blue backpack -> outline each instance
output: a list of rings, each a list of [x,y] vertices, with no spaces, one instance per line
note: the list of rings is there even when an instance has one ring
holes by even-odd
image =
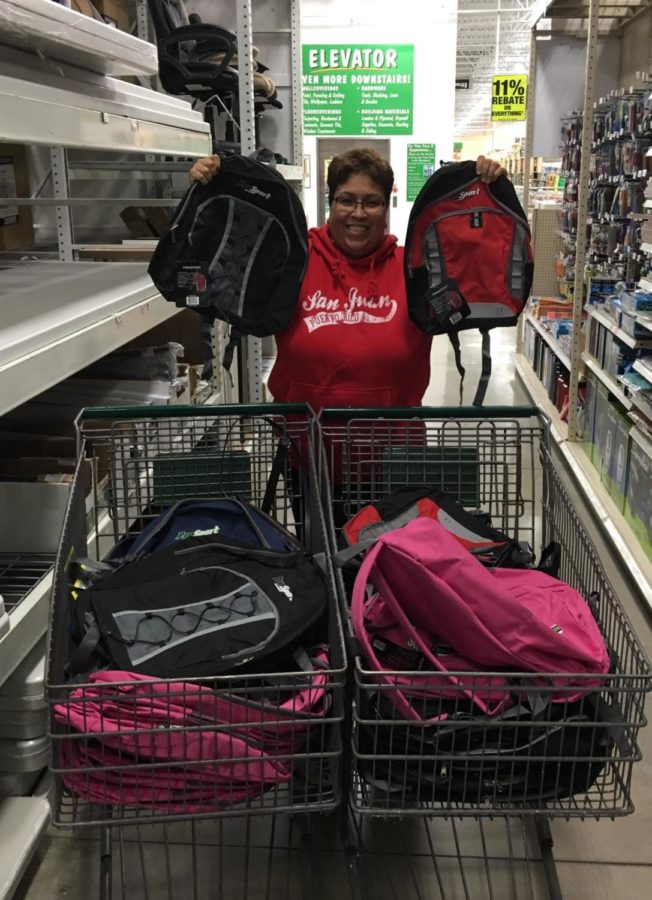
[[[319,640],[329,593],[322,572],[306,554],[299,540],[267,514],[236,498],[184,499],[165,510],[138,533],[124,537],[101,563],[86,559],[74,560],[71,567],[71,595],[76,623],[70,631],[76,644],[66,668],[70,675],[78,675],[98,666],[137,671],[151,676],[171,678],[219,674],[245,668],[251,671],[279,666],[285,671],[293,651]]]
[[[128,535],[114,547],[106,560],[111,563],[131,561],[190,538],[216,536],[229,539],[251,547],[282,552],[293,552],[302,547],[295,537],[275,520],[250,504],[234,498],[209,499],[183,499],[170,507],[153,520],[137,535]]]

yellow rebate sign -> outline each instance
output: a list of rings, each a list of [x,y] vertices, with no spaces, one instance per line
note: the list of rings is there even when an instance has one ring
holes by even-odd
[[[518,74],[510,75],[494,75],[492,81],[492,92],[491,121],[521,121],[526,119],[527,84],[527,75]]]

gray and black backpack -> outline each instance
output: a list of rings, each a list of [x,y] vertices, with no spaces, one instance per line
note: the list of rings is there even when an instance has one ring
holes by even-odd
[[[179,306],[197,309],[205,318],[223,320],[231,325],[230,353],[225,356],[224,364],[228,369],[237,339],[246,334],[262,337],[277,333],[287,326],[295,309],[307,264],[308,250],[306,219],[300,200],[283,176],[269,166],[250,158],[232,156],[222,159],[220,175],[207,185],[193,184],[178,206],[170,230],[160,241],[150,262],[149,273],[156,287],[167,300]]]

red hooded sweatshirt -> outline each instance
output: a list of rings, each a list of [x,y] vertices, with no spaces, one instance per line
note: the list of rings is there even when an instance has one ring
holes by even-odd
[[[327,225],[309,230],[308,266],[293,319],[285,330],[276,335],[277,358],[269,379],[269,388],[277,402],[308,402],[316,412],[325,407],[365,407],[418,406],[429,383],[431,339],[409,320],[403,270],[403,248],[398,248],[396,236],[387,234],[375,254],[359,259],[348,258],[336,248]]]

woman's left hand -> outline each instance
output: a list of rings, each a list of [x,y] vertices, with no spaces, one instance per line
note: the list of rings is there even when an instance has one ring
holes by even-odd
[[[490,183],[495,182],[500,176],[508,174],[506,169],[498,162],[483,156],[479,156],[476,163],[476,170],[477,174],[480,178],[481,182],[486,183]]]

